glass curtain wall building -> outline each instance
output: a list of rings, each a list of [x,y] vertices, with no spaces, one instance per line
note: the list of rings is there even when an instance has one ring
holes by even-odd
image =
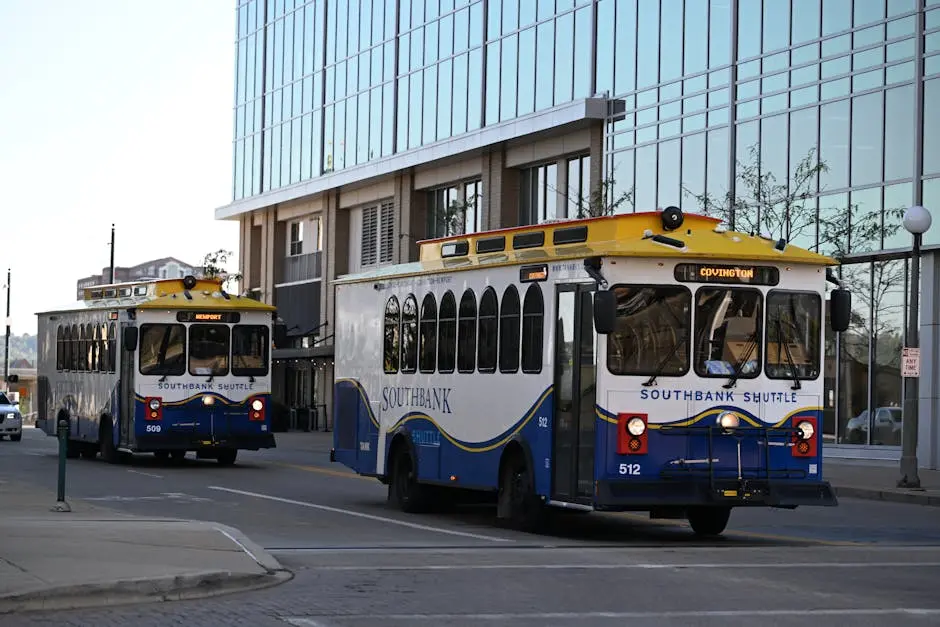
[[[827,384],[825,434],[829,442],[883,451],[900,445],[900,416],[903,405],[900,360],[907,311],[910,235],[901,227],[901,214],[911,204],[940,207],[940,0],[238,0],[237,9],[236,77],[232,205],[220,209],[227,217],[263,205],[264,198],[352,168],[392,162],[398,155],[425,155],[445,139],[484,137],[487,130],[583,99],[606,99],[608,116],[599,122],[601,142],[587,151],[518,168],[517,208],[499,208],[487,197],[486,176],[454,181],[424,193],[421,238],[487,228],[489,212],[511,213],[510,222],[527,223],[583,214],[595,163],[616,211],[646,210],[671,205],[719,214],[739,230],[765,232],[847,260],[841,274],[854,294],[854,326],[839,338],[828,338],[825,373]],[[940,245],[940,219],[925,236],[924,246]],[[458,217],[447,212],[455,203],[465,208]]]

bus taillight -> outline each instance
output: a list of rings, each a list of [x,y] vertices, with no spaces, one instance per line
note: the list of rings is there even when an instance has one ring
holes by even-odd
[[[265,418],[265,411],[264,400],[257,398],[250,401],[249,414],[249,419],[253,421],[263,421]]]
[[[647,454],[648,450],[647,443],[647,426],[648,414],[618,413],[618,429],[617,452],[621,455],[632,455]]]
[[[146,420],[162,420],[162,400],[158,397],[149,397],[145,399],[146,407]]]
[[[805,417],[798,417],[793,420],[794,432],[792,440],[791,452],[794,457],[815,457],[817,454],[817,443],[818,439],[817,422],[815,418]]]

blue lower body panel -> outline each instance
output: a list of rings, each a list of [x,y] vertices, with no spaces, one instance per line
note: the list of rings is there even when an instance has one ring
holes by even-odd
[[[824,481],[748,479],[713,479],[690,477],[672,480],[643,481],[621,480],[603,480],[597,482],[596,509],[610,511],[643,510],[653,507],[728,506],[768,506],[772,507],[823,506],[837,506],[837,499],[829,483]]]

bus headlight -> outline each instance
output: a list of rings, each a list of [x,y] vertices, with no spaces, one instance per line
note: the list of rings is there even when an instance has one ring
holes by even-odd
[[[740,424],[740,420],[738,416],[731,412],[723,412],[718,419],[718,423],[724,430],[729,430],[737,428]]]
[[[627,423],[626,427],[628,432],[632,435],[637,437],[643,434],[646,428],[646,425],[642,419],[638,417],[632,417]]]
[[[259,399],[255,399],[254,401],[253,399],[251,406],[254,411],[259,412],[263,409],[263,402]]]
[[[159,400],[155,398],[154,398],[150,400],[149,406],[151,410],[155,411],[159,409],[161,404]]]
[[[814,433],[814,428],[813,424],[807,421],[803,421],[797,425],[797,429],[801,438],[804,440],[808,440],[813,437]]]
[[[209,406],[213,405],[215,401],[214,397],[209,395],[206,395],[202,397],[202,401],[205,406]]]

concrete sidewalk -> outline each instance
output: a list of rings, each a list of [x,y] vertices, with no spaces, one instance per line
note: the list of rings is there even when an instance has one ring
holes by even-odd
[[[895,487],[900,476],[899,464],[894,462],[853,460],[826,458],[823,463],[823,476],[836,490],[838,496],[845,497],[940,506],[940,471],[920,469],[919,474],[921,482],[921,490],[903,489]],[[324,462],[329,464],[329,454],[333,439],[333,432],[282,432],[276,434],[278,448],[282,450],[301,451],[309,454],[312,462]]]
[[[264,588],[289,580],[292,576],[276,560],[234,528],[214,523],[172,519],[154,519],[121,514],[74,499],[69,501],[71,513],[51,512],[56,495],[40,487],[0,479],[0,615],[31,610],[53,610],[209,597],[232,592]]]

